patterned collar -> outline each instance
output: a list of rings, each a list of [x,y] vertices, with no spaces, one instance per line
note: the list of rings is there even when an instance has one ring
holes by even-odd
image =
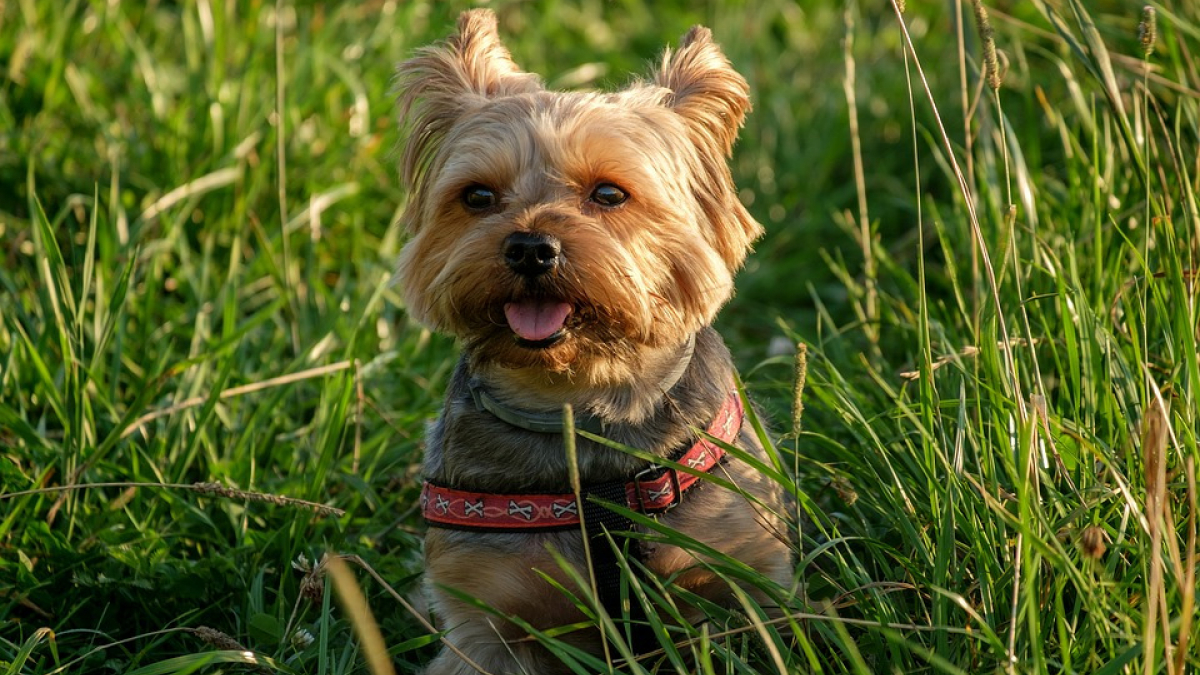
[[[422,512],[429,525],[443,528],[494,531],[547,531],[578,528],[580,506],[572,492],[545,494],[505,494],[464,491],[426,481],[421,496]],[[735,389],[729,394],[704,435],[671,462],[672,466],[653,465],[639,472],[627,482],[584,487],[583,494],[602,492],[624,494],[624,506],[632,510],[649,514],[662,513],[677,505],[685,492],[700,481],[700,475],[710,471],[725,457],[726,451],[707,437],[712,437],[728,445],[740,434],[745,409],[738,393]]]

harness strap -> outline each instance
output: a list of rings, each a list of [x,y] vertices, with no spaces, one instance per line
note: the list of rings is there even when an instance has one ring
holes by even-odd
[[[647,625],[645,612],[640,602],[622,603],[621,570],[617,552],[609,541],[609,535],[624,552],[640,558],[637,540],[618,534],[633,530],[633,521],[609,507],[618,504],[635,511],[652,515],[665,512],[679,504],[685,492],[700,481],[700,474],[709,472],[722,461],[726,454],[723,448],[703,436],[674,459],[675,464],[688,467],[696,473],[682,472],[672,467],[653,465],[637,473],[628,481],[615,481],[584,486],[579,502],[571,492],[544,494],[501,494],[464,491],[426,481],[420,498],[422,512],[429,526],[479,531],[537,532],[580,529],[582,510],[599,600],[611,618],[629,617],[626,634],[633,653],[645,653],[657,647],[657,640]],[[706,430],[708,435],[725,443],[732,443],[740,432],[745,412],[740,397],[735,389],[730,394]],[[529,413],[524,413],[519,425],[506,415],[491,411],[499,418],[526,429],[534,430]],[[492,410],[480,397],[481,389],[471,388],[477,404]]]
[[[645,623],[646,615],[641,603],[631,599],[628,603],[622,603],[621,567],[614,543],[628,554],[638,555],[638,542],[634,539],[622,536],[618,533],[632,530],[632,520],[609,508],[605,504],[616,504],[625,498],[625,486],[617,481],[591,487],[581,494],[583,500],[582,508],[586,525],[585,534],[589,540],[589,548],[598,599],[608,615],[618,620],[627,615],[631,623],[626,626],[626,636],[634,653],[649,651],[655,643],[653,634]],[[611,543],[605,533],[613,537]],[[639,568],[633,567],[634,572],[638,573]]]

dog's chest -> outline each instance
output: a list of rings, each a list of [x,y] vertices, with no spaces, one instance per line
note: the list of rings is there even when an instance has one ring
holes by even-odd
[[[565,492],[570,490],[568,459],[562,436],[556,434],[538,433],[517,428],[475,408],[465,401],[448,406],[442,416],[428,431],[424,472],[427,478],[463,489],[501,493],[544,492]],[[591,484],[625,480],[647,465],[645,460],[577,435],[576,442],[579,473],[584,484]],[[655,427],[643,429],[614,429],[609,437],[623,445],[642,448],[658,455],[687,440],[686,429],[667,429]]]

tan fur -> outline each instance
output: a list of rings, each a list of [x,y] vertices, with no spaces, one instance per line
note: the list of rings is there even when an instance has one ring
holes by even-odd
[[[692,28],[674,52],[668,51],[652,79],[613,93],[552,92],[517,67],[498,37],[492,12],[478,9],[461,15],[457,33],[443,43],[425,48],[399,68],[401,116],[408,130],[402,173],[410,195],[404,219],[411,237],[401,254],[398,273],[410,314],[435,329],[455,335],[463,341],[464,357],[447,396],[447,407],[429,435],[425,475],[463,489],[505,492],[566,490],[566,468],[559,437],[514,429],[472,406],[467,383],[478,382],[505,404],[535,412],[558,412],[564,402],[606,421],[606,436],[663,457],[690,443],[692,427],[705,426],[729,391],[732,369],[726,349],[709,325],[733,291],[733,276],[762,230],[739,202],[726,161],[750,105],[748,88],[703,27]],[[434,607],[456,645],[493,672],[560,673],[560,665],[513,624],[459,600],[440,588],[455,588],[540,629],[580,622],[584,616],[538,573],[572,585],[547,551],[552,547],[578,568],[583,564],[580,533],[524,534],[466,532],[431,528],[426,538],[426,560]],[[768,506],[756,505],[734,492],[708,485],[689,493],[684,504],[661,517],[662,522],[787,584],[792,570],[783,530],[781,489],[742,462],[730,461],[715,470]],[[516,340],[505,318],[505,303],[548,296],[571,306],[562,339],[534,349]],[[731,589],[692,553],[661,545],[644,549],[645,564],[656,574],[718,602],[732,602]],[[501,252],[514,231],[550,235],[562,243],[562,263],[544,279],[530,280],[510,271]],[[648,463],[580,439],[580,467],[584,483],[626,479]],[[484,185],[500,198],[495,208],[475,212],[462,203],[465,188]],[[588,198],[601,183],[619,186],[629,198],[617,207],[602,206]],[[448,651],[428,666],[432,675],[473,671]],[[599,648],[595,631],[580,631],[567,638],[593,651]],[[743,431],[738,445],[763,455],[752,434]],[[687,365],[681,380],[663,383],[681,365]]]

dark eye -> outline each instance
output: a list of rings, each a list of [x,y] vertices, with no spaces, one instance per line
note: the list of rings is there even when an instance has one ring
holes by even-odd
[[[603,206],[613,207],[621,204],[627,200],[628,196],[625,191],[613,184],[604,183],[597,186],[590,195],[590,200]]]
[[[496,193],[489,188],[478,184],[473,184],[464,189],[461,199],[463,203],[468,209],[475,210],[482,210],[492,208],[499,202]]]

